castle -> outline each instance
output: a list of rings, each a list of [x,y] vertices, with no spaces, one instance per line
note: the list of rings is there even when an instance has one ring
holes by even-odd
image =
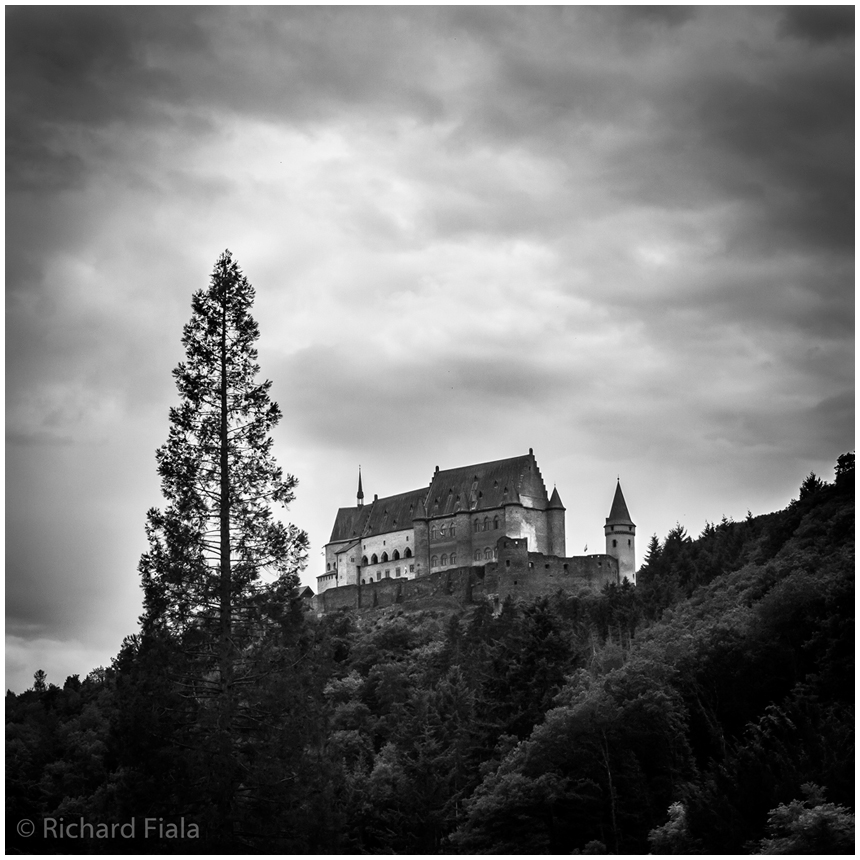
[[[527,455],[446,470],[437,467],[428,487],[382,498],[375,497],[365,506],[360,472],[355,506],[339,509],[325,553],[326,571],[317,577],[317,608],[322,611],[345,605],[360,607],[399,602],[440,590],[462,602],[474,602],[478,595],[498,602],[506,597],[601,586],[608,582],[635,581],[635,530],[619,482],[605,526],[606,553],[568,558],[565,553],[565,509],[556,487],[550,496],[531,448]]]

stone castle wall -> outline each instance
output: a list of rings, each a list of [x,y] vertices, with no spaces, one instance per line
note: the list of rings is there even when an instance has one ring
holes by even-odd
[[[457,608],[488,601],[498,605],[509,597],[513,599],[532,599],[559,591],[576,594],[585,589],[599,591],[606,584],[619,582],[618,561],[607,555],[593,555],[567,558],[528,552],[526,539],[503,537],[496,542],[497,560],[482,566],[464,566],[438,571],[412,579],[391,579],[327,589],[313,598],[315,608],[318,613],[330,613],[344,608],[366,610],[401,605],[417,608]]]

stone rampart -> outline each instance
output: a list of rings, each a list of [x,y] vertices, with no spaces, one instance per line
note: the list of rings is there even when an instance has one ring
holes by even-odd
[[[501,537],[496,544],[496,560],[483,566],[466,566],[438,571],[412,579],[398,578],[328,589],[315,596],[314,605],[318,613],[330,613],[344,608],[366,610],[401,605],[417,608],[463,607],[489,600],[497,605],[509,597],[513,599],[532,599],[560,591],[576,595],[584,589],[599,591],[607,584],[619,582],[618,561],[607,555],[561,557],[528,552],[526,538]]]

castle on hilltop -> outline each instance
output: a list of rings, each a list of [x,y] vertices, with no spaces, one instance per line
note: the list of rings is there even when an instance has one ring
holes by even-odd
[[[317,576],[317,607],[322,611],[346,605],[359,607],[385,605],[436,593],[452,595],[461,602],[473,603],[479,594],[497,602],[508,596],[524,596],[635,580],[635,528],[618,482],[605,528],[606,554],[567,557],[565,551],[565,509],[556,487],[550,496],[531,448],[527,455],[446,470],[437,467],[428,487],[382,498],[376,496],[365,506],[360,472],[355,506],[338,509],[329,543],[325,547],[325,572]]]

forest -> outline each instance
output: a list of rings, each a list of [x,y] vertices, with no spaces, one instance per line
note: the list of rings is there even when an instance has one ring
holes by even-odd
[[[170,410],[168,439],[155,454],[165,505],[146,514],[147,549],[139,561],[144,613],[110,665],[56,685],[38,668],[31,690],[6,695],[6,853],[421,854],[853,853],[854,454],[839,456],[832,483],[808,474],[788,507],[778,513],[707,525],[695,540],[679,524],[661,541],[652,537],[635,587],[628,584],[493,606],[345,611],[318,616],[298,593],[308,536],[273,515],[293,499],[297,480],[276,465],[270,431],[282,416],[256,363],[259,328],[250,313],[255,293],[228,250],[218,258],[208,287],[192,294],[192,318],[183,331],[185,358],[174,371],[180,404]]]
[[[854,634],[854,456],[840,456],[833,483],[808,475],[791,504],[777,513],[708,525],[693,539],[679,525],[661,541],[652,537],[636,586],[608,587],[600,594],[555,595],[530,603],[506,603],[496,616],[484,605],[459,612],[394,610],[315,617],[291,592],[268,610],[243,658],[254,670],[231,728],[230,758],[240,775],[226,804],[214,795],[226,765],[216,742],[218,711],[204,695],[191,695],[174,681],[196,657],[170,634],[130,635],[112,665],[54,686],[40,669],[29,691],[7,695],[7,851],[38,853],[854,853]],[[158,820],[160,828],[111,837],[16,834],[21,819],[112,824]]]

